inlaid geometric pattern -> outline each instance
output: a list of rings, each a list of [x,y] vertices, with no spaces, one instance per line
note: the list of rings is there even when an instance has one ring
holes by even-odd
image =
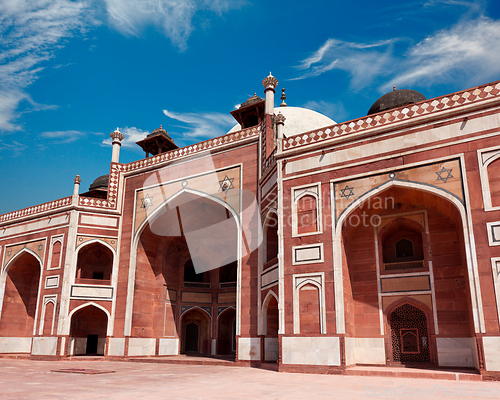
[[[283,151],[307,145],[324,141],[329,139],[359,132],[369,129],[384,125],[385,126],[395,123],[453,108],[457,108],[464,105],[481,101],[498,96],[500,92],[500,81],[470,89],[452,95],[448,95],[424,101],[411,105],[400,107],[396,109],[365,117],[302,134],[283,139]]]
[[[440,171],[436,172],[438,181],[440,180],[446,183],[448,179],[453,178],[453,177],[452,173],[451,175],[452,169],[446,169],[444,166]]]
[[[78,235],[76,241],[76,247],[78,247],[87,242],[91,240],[97,239],[106,242],[116,250],[117,248],[117,238],[103,237],[82,236]]]
[[[144,220],[170,198],[174,195],[186,188],[210,195],[223,201],[229,205],[235,210],[239,210],[240,196],[240,192],[236,190],[229,190],[241,188],[240,175],[241,171],[240,167],[236,167],[219,171],[215,171],[199,175],[192,177],[187,180],[179,180],[151,187],[147,189],[137,191],[136,198],[135,218],[134,231],[136,231]],[[151,202],[154,198],[154,204]]]
[[[21,251],[26,248],[35,253],[43,263],[45,246],[46,239],[42,239],[37,241],[9,246],[5,246],[5,253],[4,266]]]
[[[345,182],[338,182],[334,184],[336,218],[357,199],[373,189],[389,181],[403,181],[421,183],[443,189],[459,198],[463,201],[463,195],[460,170],[460,165],[458,160],[453,160],[406,169],[367,177],[359,178]],[[371,208],[378,209],[384,209],[387,205],[375,203],[382,200],[377,196],[367,200],[367,205]]]
[[[71,196],[45,203],[39,205],[0,215],[0,222],[4,222],[9,221],[28,216],[37,214],[71,205],[72,198]]]

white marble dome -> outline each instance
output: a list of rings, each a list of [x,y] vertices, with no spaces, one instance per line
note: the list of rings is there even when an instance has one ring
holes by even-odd
[[[324,115],[312,110],[304,108],[286,106],[288,107],[275,107],[274,112],[277,116],[280,113],[284,115],[286,119],[284,125],[283,133],[286,138],[301,133],[336,124],[336,122]],[[240,124],[236,124],[228,133],[241,130]]]

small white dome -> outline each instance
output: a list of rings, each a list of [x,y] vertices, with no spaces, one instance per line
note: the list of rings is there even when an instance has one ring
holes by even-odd
[[[286,117],[283,132],[286,138],[287,137],[317,129],[327,126],[336,124],[336,122],[324,115],[312,110],[304,108],[286,106],[288,107],[275,107],[274,112],[276,115],[280,113]],[[235,132],[241,130],[240,124],[236,124],[228,133]]]

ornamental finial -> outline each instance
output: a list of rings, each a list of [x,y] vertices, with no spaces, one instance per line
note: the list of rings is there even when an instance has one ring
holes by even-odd
[[[112,138],[114,142],[120,142],[124,139],[124,135],[119,131],[118,126],[115,131],[110,134],[110,138]]]
[[[262,83],[265,89],[274,89],[278,85],[278,81],[273,75],[272,77],[271,71],[269,75],[269,76],[264,79],[263,79]]]
[[[284,123],[286,119],[286,118],[283,114],[282,115],[280,111],[276,116],[275,119],[277,125],[281,124],[285,124]]]
[[[286,88],[282,88],[282,93],[281,98],[282,102],[280,106],[281,107],[286,107],[287,105],[285,101],[286,100],[285,89]]]
[[[74,179],[75,184],[78,185],[81,183],[80,175],[78,173]]]

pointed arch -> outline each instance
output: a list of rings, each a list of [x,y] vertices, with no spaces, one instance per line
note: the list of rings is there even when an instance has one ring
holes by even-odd
[[[334,246],[334,280],[335,302],[336,326],[337,333],[345,333],[345,318],[343,284],[342,257],[342,230],[344,223],[351,213],[369,199],[393,187],[397,188],[421,191],[426,192],[444,199],[452,203],[459,213],[462,225],[465,250],[466,265],[469,278],[469,290],[471,298],[474,327],[476,332],[485,332],[485,328],[484,317],[482,311],[482,303],[477,262],[474,250],[471,241],[473,241],[472,232],[472,224],[463,201],[455,195],[447,191],[428,184],[419,183],[417,182],[392,179],[363,194],[349,205],[340,215],[335,224],[332,226]]]
[[[76,307],[69,313],[68,318],[71,323],[74,314],[78,311],[83,309],[87,307],[93,306],[97,308],[105,313],[107,317],[107,336],[112,336],[113,334],[113,326],[110,312],[104,307],[103,306],[91,301],[80,305]]]
[[[33,251],[25,247],[15,254],[5,265],[2,271],[2,275],[8,272],[8,270],[15,261],[21,256],[25,253],[31,254],[33,256],[37,259],[40,265],[40,268],[43,269],[43,262],[39,255],[37,254]]]
[[[260,334],[262,335],[266,335],[267,331],[267,316],[268,308],[270,301],[274,298],[279,305],[279,299],[277,295],[275,294],[273,290],[269,290],[266,295],[263,302],[262,301],[261,312],[262,323],[261,326],[261,330]],[[279,319],[278,322],[279,324]]]
[[[38,263],[39,270],[35,312],[34,311],[33,328],[33,335],[37,334],[36,333],[36,327],[38,320],[38,313],[40,302],[42,284],[43,266],[43,262],[37,254],[31,250],[25,247],[17,253],[8,261],[4,267],[0,276],[0,319],[1,321],[3,308],[8,274],[10,269],[15,262],[25,254],[28,254],[33,257]]]
[[[125,322],[124,332],[126,336],[131,335],[132,329],[132,319],[134,299],[134,291],[137,263],[137,252],[140,239],[147,225],[160,215],[165,206],[184,194],[190,194],[208,199],[225,208],[232,216],[236,225],[237,233],[237,246],[236,250],[237,260],[237,281],[236,288],[237,292],[236,301],[236,335],[240,335],[241,319],[241,258],[242,229],[240,217],[234,208],[224,201],[208,193],[188,188],[183,188],[163,201],[157,208],[150,213],[134,232],[130,252],[130,264],[127,291],[127,295],[125,315]],[[182,322],[182,315],[180,319]]]

